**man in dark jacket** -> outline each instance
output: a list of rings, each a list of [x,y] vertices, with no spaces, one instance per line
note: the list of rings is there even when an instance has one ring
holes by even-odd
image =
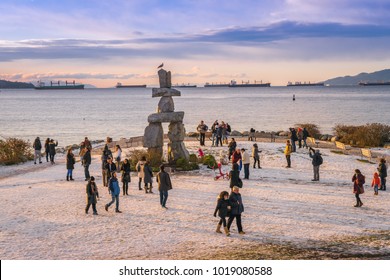
[[[303,128],[303,146],[301,147],[305,148],[306,146],[306,150],[308,148],[307,141],[308,136],[309,138],[309,134],[306,128]]]
[[[86,187],[87,199],[87,204],[85,209],[85,213],[88,214],[89,209],[92,204],[93,214],[94,215],[98,215],[96,208],[97,198],[99,198],[98,190],[95,182],[95,178],[92,176],[91,176]]]
[[[104,171],[105,175],[104,180],[108,180],[104,182],[104,186],[108,186],[108,183],[111,177],[113,172],[116,172],[116,165],[113,161],[112,157],[108,157],[107,160],[107,161],[104,165]],[[110,193],[110,190],[109,191]]]
[[[158,184],[158,189],[160,193],[160,203],[163,208],[167,209],[166,204],[168,196],[168,190],[172,189],[172,186],[169,174],[166,171],[165,173],[165,169],[164,165],[161,165],[160,167],[160,171],[157,175],[156,179]]]
[[[85,177],[85,181],[88,181],[90,178],[89,167],[91,163],[91,156],[90,149],[89,147],[85,147],[85,152],[84,154],[82,164],[83,162]]]
[[[41,164],[42,163],[41,158],[41,151],[42,147],[41,142],[39,137],[37,137],[34,142],[33,144],[34,152],[34,164],[36,164],[36,159],[39,158],[39,164]]]
[[[234,219],[236,219],[237,226],[239,234],[245,234],[242,227],[241,219],[241,215],[244,211],[244,206],[242,200],[241,195],[239,192],[239,188],[236,186],[234,186],[231,193],[229,198],[229,202],[231,206],[231,212],[230,216],[228,220],[227,227],[230,233],[230,227]]]
[[[323,163],[323,160],[319,150],[314,150],[314,149],[310,147],[309,154],[309,155],[312,159],[313,170],[314,174],[314,179],[311,180],[313,181],[319,181],[319,168],[322,163]]]
[[[291,134],[290,138],[292,147],[292,152],[296,152],[296,142],[298,139],[297,134],[297,130],[296,132],[295,128],[291,128],[289,129]]]
[[[379,176],[381,180],[381,185],[379,189],[380,190],[386,191],[386,186],[387,168],[386,161],[383,157],[380,161],[378,168],[377,168]]]
[[[204,123],[203,119],[197,127],[197,131],[199,132],[200,136],[200,144],[201,146],[205,146],[205,133],[207,132],[208,128],[208,126]]]
[[[54,159],[56,152],[56,148],[58,145],[58,141],[55,142],[52,138],[49,143],[49,151],[51,164],[55,164]]]

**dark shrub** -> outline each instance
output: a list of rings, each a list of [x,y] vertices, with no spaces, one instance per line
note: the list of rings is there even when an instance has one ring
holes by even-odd
[[[302,129],[305,128],[308,132],[310,137],[317,138],[321,135],[321,133],[318,126],[316,124],[308,123],[303,123],[299,124],[295,124],[295,127],[301,127]]]
[[[388,125],[377,123],[373,123],[364,125],[357,126],[337,124],[333,129],[335,133],[339,138],[341,142],[348,144],[356,145],[360,147],[382,147],[385,143],[389,141],[390,137],[390,126]]]
[[[16,138],[8,138],[5,141],[0,139],[0,164],[7,165],[17,164],[28,161],[33,159],[32,146],[29,141],[24,140]]]

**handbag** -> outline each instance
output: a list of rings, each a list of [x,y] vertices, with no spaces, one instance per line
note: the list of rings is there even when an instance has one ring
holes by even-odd
[[[241,188],[243,187],[243,182],[240,177],[239,179],[238,177],[238,187]]]
[[[357,189],[358,187],[358,192],[359,194],[363,194],[364,192],[364,187],[362,185],[358,185]]]

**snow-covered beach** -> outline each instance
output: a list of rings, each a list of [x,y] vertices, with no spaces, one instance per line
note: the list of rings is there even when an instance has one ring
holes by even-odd
[[[245,235],[239,235],[233,222],[230,238],[215,232],[218,219],[213,217],[217,195],[223,190],[229,190],[229,182],[225,180],[213,180],[214,172],[203,165],[199,171],[187,172],[176,172],[171,175],[173,186],[167,201],[168,211],[159,206],[159,197],[155,182],[153,195],[138,190],[136,173],[132,174],[129,196],[120,196],[120,210],[124,212],[117,215],[111,207],[107,213],[103,206],[112,199],[106,189],[102,186],[100,156],[94,156],[90,170],[97,180],[100,196],[97,206],[99,215],[85,214],[85,183],[81,164],[77,163],[74,173],[75,182],[65,181],[66,171],[63,157],[59,156],[57,165],[44,164],[35,166],[30,162],[23,165],[0,168],[0,198],[2,202],[0,220],[0,254],[2,259],[137,259],[142,260],[165,259],[290,259],[367,258],[390,259],[390,253],[390,195],[388,191],[375,196],[371,186],[372,176],[378,165],[359,161],[359,156],[337,154],[328,149],[320,149],[325,161],[320,170],[320,182],[311,182],[313,174],[312,165],[306,149],[299,149],[292,156],[292,169],[286,169],[282,143],[259,143],[262,169],[250,169],[250,180],[245,180],[241,190],[245,211],[242,216]],[[355,200],[352,190],[351,177],[358,167],[366,177],[365,193],[361,196],[364,206],[359,208],[353,207]],[[185,143],[190,152],[196,152],[199,143],[193,141]],[[206,147],[205,152],[218,155],[223,148]],[[250,149],[253,142],[241,141],[238,146]],[[229,171],[231,166],[223,166],[223,171]]]

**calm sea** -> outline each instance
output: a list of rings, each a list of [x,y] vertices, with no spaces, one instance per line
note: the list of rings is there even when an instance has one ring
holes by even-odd
[[[204,120],[210,127],[214,120],[223,120],[231,125],[233,130],[244,131],[253,127],[257,130],[272,131],[285,130],[297,123],[314,123],[318,125],[322,133],[331,133],[335,124],[362,124],[376,122],[390,124],[390,86],[366,87],[350,87],[281,87],[257,88],[181,88],[182,97],[174,97],[175,111],[185,111],[184,122],[187,132],[194,131],[200,120]],[[155,112],[160,98],[151,98],[152,88],[126,89],[117,89],[53,90],[41,91],[33,90],[11,90],[1,89],[0,94],[0,137],[19,137],[33,141],[37,135],[42,139],[49,137],[58,140],[60,147],[79,142],[86,136],[93,140],[104,139],[109,136],[115,139],[142,135],[147,124],[148,115]],[[163,126],[166,132],[168,124]],[[294,94],[296,101],[291,100]]]

